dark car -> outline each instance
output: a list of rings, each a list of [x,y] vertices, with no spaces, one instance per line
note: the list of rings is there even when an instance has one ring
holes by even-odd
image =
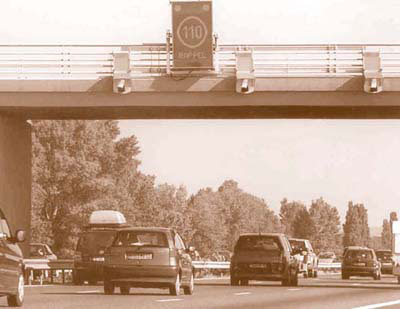
[[[281,281],[284,286],[298,286],[298,261],[292,256],[291,247],[287,238],[284,234],[272,233],[248,233],[240,235],[236,243],[231,261],[230,271],[231,277],[231,285],[248,285],[249,280],[276,281]]]
[[[22,252],[17,243],[25,240],[25,231],[19,230],[12,236],[8,223],[3,213],[0,208],[0,296],[7,296],[8,305],[12,307],[18,307],[22,306],[24,298],[24,285],[23,262],[23,257]]]
[[[131,287],[152,288],[168,288],[171,295],[179,295],[182,286],[185,294],[192,294],[194,289],[194,271],[191,258],[190,253],[194,248],[187,249],[179,234],[172,229],[166,228],[148,227],[144,228],[128,228],[117,232],[115,239],[111,246],[106,251],[104,269],[104,290],[105,294],[113,294],[116,287],[120,287],[121,294],[129,294]]]
[[[363,247],[348,247],[343,258],[342,267],[342,279],[348,279],[352,276],[369,276],[374,278],[374,280],[380,280],[381,276],[381,265],[376,256],[374,250],[369,248]]]
[[[375,250],[375,253],[378,259],[378,260],[381,264],[381,270],[382,274],[392,274],[393,272],[393,255],[391,250],[379,249],[381,250]]]
[[[101,211],[96,211],[91,214],[89,221],[89,225],[85,227],[84,231],[80,234],[75,253],[74,260],[73,283],[76,285],[80,285],[87,281],[88,281],[90,285],[95,285],[99,281],[103,281],[103,275],[104,253],[107,247],[111,245],[117,232],[120,228],[127,227],[126,220],[122,213],[115,211],[103,210]]]

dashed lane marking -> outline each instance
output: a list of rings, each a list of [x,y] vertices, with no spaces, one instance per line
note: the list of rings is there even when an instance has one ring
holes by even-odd
[[[92,290],[90,291],[79,291],[75,293],[80,294],[87,294],[96,293],[100,293],[100,291],[98,290]]]
[[[295,288],[291,289],[288,289],[288,291],[298,291],[302,289],[299,288]]]
[[[158,302],[172,302],[181,301],[184,299],[163,299],[159,300],[155,300]]]
[[[391,306],[395,305],[400,304],[400,300],[395,300],[397,301],[393,301],[377,304],[368,305],[359,307],[353,307],[353,309],[372,309],[385,307],[387,306]]]
[[[252,293],[250,292],[242,292],[238,293],[234,293],[234,295],[239,296],[245,295],[249,295]]]

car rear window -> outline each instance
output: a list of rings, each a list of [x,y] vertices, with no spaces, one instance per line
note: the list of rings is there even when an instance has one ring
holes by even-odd
[[[372,259],[373,257],[372,252],[369,250],[349,250],[346,255],[346,258],[353,258],[351,259],[358,258],[363,258]]]
[[[307,249],[304,241],[293,240],[289,240],[291,246],[293,250],[306,251],[307,251]]]
[[[328,259],[333,258],[335,257],[334,253],[321,253],[319,256],[319,258],[324,259]]]
[[[393,255],[389,252],[376,252],[377,257],[383,260],[391,260],[392,256]]]
[[[51,253],[47,250],[46,246],[42,245],[30,245],[30,255],[33,256],[39,256],[50,255]]]
[[[242,250],[266,250],[264,251],[273,250],[279,250],[283,249],[278,238],[273,236],[272,236],[253,235],[255,236],[244,236],[240,237],[235,247],[235,251]]]
[[[114,244],[116,246],[121,246],[125,247],[130,246],[142,246],[165,247],[169,247],[166,235],[162,232],[150,231],[125,231],[119,233],[116,238]]]
[[[112,243],[116,234],[116,231],[95,231],[82,234],[78,242],[77,251],[84,252],[93,253],[97,253],[100,249],[104,249],[110,246]]]

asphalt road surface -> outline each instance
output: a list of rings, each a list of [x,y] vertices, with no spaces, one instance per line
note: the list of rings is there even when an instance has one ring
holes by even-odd
[[[228,279],[216,279],[196,280],[195,291],[193,295],[170,296],[168,290],[154,289],[145,289],[131,288],[131,295],[121,295],[117,287],[115,295],[104,295],[102,285],[92,286],[74,286],[70,285],[40,286],[26,287],[26,295],[24,308],[34,309],[55,308],[94,308],[98,309],[107,308],[233,308],[294,308],[298,309],[323,308],[352,308],[363,309],[386,308],[400,308],[400,286],[394,276],[383,276],[381,281],[375,281],[371,278],[359,278],[355,277],[348,280],[342,280],[338,274],[322,275],[318,278],[308,279],[300,278],[298,287],[282,287],[279,282],[264,282],[250,281],[249,286],[230,286]],[[7,307],[6,298],[0,298],[0,308]]]

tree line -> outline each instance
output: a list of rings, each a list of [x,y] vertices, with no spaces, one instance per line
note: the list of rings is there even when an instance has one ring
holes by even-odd
[[[239,234],[246,232],[283,232],[293,237],[310,239],[316,250],[339,250],[346,245],[370,245],[367,209],[361,204],[349,203],[345,222],[341,230],[339,212],[320,197],[307,208],[302,202],[282,200],[279,216],[272,211],[266,201],[242,190],[236,180],[225,180],[216,191],[207,187],[190,196],[184,186],[177,187],[168,183],[156,185],[156,175],[146,175],[140,171],[138,139],[134,136],[119,138],[120,133],[117,120],[98,120],[92,121],[78,120],[60,121],[34,120],[32,127],[32,241],[50,244],[59,256],[68,258],[73,256],[79,233],[88,222],[91,211],[109,209],[121,211],[130,223],[136,226],[162,226],[173,227],[183,235],[187,242],[196,247],[202,256],[208,256],[214,252],[231,251]],[[386,246],[386,238],[382,237],[382,245]]]

